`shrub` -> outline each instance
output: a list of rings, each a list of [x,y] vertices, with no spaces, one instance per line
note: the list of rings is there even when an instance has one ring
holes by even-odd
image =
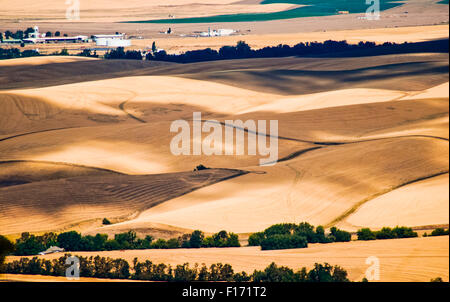
[[[412,228],[404,227],[400,227],[396,226],[392,231],[395,235],[395,238],[409,238],[418,237],[418,233],[414,232]]]
[[[296,275],[293,270],[287,267],[278,267],[275,263],[271,263],[264,271],[255,271],[253,275],[253,282],[294,282],[297,280]],[[275,236],[280,236],[279,234]]]
[[[341,230],[337,229],[336,227],[332,227],[330,230],[331,234],[334,238],[334,241],[337,242],[347,242],[351,240],[351,233]]]
[[[308,277],[307,281],[312,282],[349,282],[347,275],[348,275],[346,271],[338,266],[333,267],[327,263],[323,264],[325,265],[315,263],[314,269],[313,269],[308,273]]]
[[[442,228],[438,228],[434,230],[433,230],[430,235],[431,236],[440,236],[449,235],[449,229],[446,230]]]
[[[398,226],[392,229],[388,227],[384,227],[379,231],[372,232],[369,228],[365,228],[358,230],[357,234],[358,236],[358,240],[367,240],[384,239],[407,238],[411,238],[416,237],[419,235],[411,229],[413,228],[403,227],[398,227]]]
[[[205,238],[203,241],[202,246],[205,247],[240,247],[239,239],[237,235],[233,233],[228,233],[225,231],[221,231],[215,234],[214,234],[210,237]]]
[[[117,49],[113,49],[106,53],[104,57],[106,59],[127,59],[138,60],[142,60],[142,55],[140,51],[130,50],[125,52],[124,48],[122,47],[118,47]]]
[[[180,248],[180,245],[179,240],[172,238],[173,239],[169,239],[166,244],[167,244],[167,248],[169,249],[173,249]]]
[[[331,234],[327,235],[325,234],[325,230],[323,226],[318,226],[316,229],[313,225],[303,222],[297,225],[292,223],[286,223],[273,225],[262,232],[252,234],[249,238],[249,245],[252,246],[260,245],[265,240],[275,235],[294,235],[306,238],[308,243],[320,243],[343,242],[351,240],[351,234],[348,232],[340,230],[335,227],[331,228]]]
[[[38,254],[38,253],[43,251],[47,248],[46,247],[41,240],[37,237],[26,232],[22,233],[20,238],[16,241],[15,248],[15,255],[21,256],[34,255]]]
[[[295,232],[298,231],[298,227],[296,224],[290,223],[284,223],[282,224],[276,224],[271,226],[264,231],[265,236],[267,237],[275,235],[291,235]],[[306,226],[304,226],[304,230],[305,229],[309,228]]]
[[[375,232],[376,239],[391,239],[396,238],[396,235],[391,228],[385,227],[380,230],[381,231]]]
[[[202,164],[198,165],[194,170],[194,172],[199,171],[211,169],[206,167]]]
[[[375,240],[376,238],[375,233],[374,233],[368,228],[363,228],[357,231],[358,240],[363,240],[367,241],[368,240]]]
[[[268,237],[261,242],[261,250],[273,250],[286,249],[301,248],[305,248],[308,246],[308,242],[306,238],[301,236],[295,235],[277,235],[279,234]]]
[[[78,251],[82,248],[81,239],[81,234],[75,231],[69,231],[71,232],[67,232],[59,234],[57,239],[59,247],[63,248],[67,251]]]
[[[249,246],[260,246],[262,241],[265,239],[265,235],[264,232],[258,232],[250,235],[248,241]]]
[[[202,247],[202,245],[205,235],[204,237],[204,233],[198,230],[196,230],[191,234],[189,242],[189,247],[192,248],[198,248]]]
[[[323,226],[319,226],[316,228],[315,235],[315,242],[320,243],[330,243],[334,241],[336,239],[325,235],[325,230]]]
[[[166,240],[162,239],[158,239],[156,242],[152,243],[151,248],[156,249],[166,249],[168,248],[168,244],[167,244]]]
[[[102,222],[103,225],[111,225],[111,222],[106,218],[104,218]]]

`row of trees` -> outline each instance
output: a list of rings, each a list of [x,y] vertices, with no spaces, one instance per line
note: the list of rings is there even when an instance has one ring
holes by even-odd
[[[142,239],[138,238],[134,231],[117,234],[110,240],[106,234],[87,235],[83,236],[75,231],[71,231],[58,234],[54,233],[46,233],[40,236],[36,236],[28,233],[22,233],[20,238],[16,240],[14,254],[20,256],[31,255],[35,255],[47,249],[52,246],[57,246],[63,248],[67,251],[103,251],[118,250],[141,249],[165,249],[186,248],[221,247],[240,247],[238,235],[222,231],[206,238],[203,232],[197,230],[190,234],[186,234],[177,238],[167,240],[161,239],[154,241],[154,237],[148,236]]]
[[[104,58],[107,59],[126,59],[137,60],[141,60],[144,58],[143,57],[140,51],[130,50],[129,50],[125,52],[124,47],[118,47],[117,49],[113,49],[104,54]]]
[[[423,237],[434,236],[442,236],[449,235],[449,229],[439,228],[436,229],[431,232],[431,234],[424,233]]]
[[[320,226],[316,228],[308,223],[304,222],[299,224],[287,223],[274,225],[261,232],[250,235],[249,240],[249,246],[261,246],[262,250],[278,249],[301,248],[306,248],[309,243],[321,243],[346,242],[351,240],[351,233],[341,230],[340,230],[335,227],[331,228],[329,234],[326,234],[324,227]]]
[[[39,52],[32,50],[28,50],[20,51],[20,50],[16,48],[6,49],[0,48],[0,59],[9,59],[25,57],[39,56],[40,55]]]
[[[125,279],[178,282],[201,281],[255,282],[348,282],[347,273],[343,268],[326,264],[315,264],[314,268],[308,271],[305,267],[296,272],[287,267],[278,266],[274,263],[270,264],[264,271],[255,270],[253,274],[249,275],[245,272],[235,273],[231,265],[219,263],[213,264],[209,267],[204,264],[200,267],[197,263],[192,267],[187,263],[173,267],[165,264],[156,264],[150,261],[140,262],[135,257],[132,268],[127,261],[122,259],[114,259],[97,256],[85,257],[78,256],[80,267],[80,277],[87,277],[117,279]],[[57,259],[49,260],[36,258],[24,258],[0,265],[0,273],[17,274],[48,275],[53,276],[65,276],[66,270],[69,266],[66,261],[71,254],[67,254]]]
[[[236,46],[224,46],[218,51],[209,48],[201,50],[188,51],[181,54],[168,54],[164,51],[147,54],[146,60],[166,61],[180,63],[189,63],[209,61],[235,59],[254,58],[286,57],[293,56],[299,56],[334,55],[346,52],[351,51],[351,56],[366,55],[374,55],[419,52],[448,52],[448,39],[446,40],[412,43],[407,43],[399,44],[388,42],[381,45],[377,45],[373,42],[364,42],[362,41],[357,44],[350,44],[345,41],[336,41],[330,40],[322,42],[312,42],[300,43],[294,46],[282,45],[271,47],[265,47],[261,49],[253,50],[248,44],[243,41],[239,41]]]
[[[363,228],[357,231],[358,240],[365,240],[365,241],[369,240],[386,239],[407,238],[411,238],[418,237],[418,234],[411,229],[413,228],[403,227],[398,227],[393,228],[385,227],[378,231],[373,231],[369,228]]]
[[[34,28],[28,27],[25,31],[21,30],[18,30],[15,32],[8,30],[3,33],[4,34],[0,33],[0,38],[2,43],[4,38],[6,40],[9,39],[16,39],[20,40],[25,39],[30,37],[30,34],[34,32]],[[59,37],[61,36],[61,32],[56,30],[53,34],[50,30],[46,32],[46,37],[53,37],[51,36]],[[64,34],[65,37],[68,34]]]

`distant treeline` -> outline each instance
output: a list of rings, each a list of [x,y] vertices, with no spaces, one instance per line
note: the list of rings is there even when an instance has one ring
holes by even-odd
[[[137,60],[141,60],[144,58],[143,57],[140,51],[131,50],[125,51],[123,47],[118,47],[117,49],[113,49],[104,54],[104,58],[107,59],[126,59]]]
[[[367,56],[404,53],[431,52],[447,53],[449,49],[448,39],[427,42],[409,43],[398,44],[389,42],[379,45],[373,42],[364,42],[362,41],[357,44],[350,44],[345,41],[334,41],[330,40],[323,42],[312,42],[300,43],[294,46],[282,45],[271,47],[265,47],[261,49],[253,50],[248,44],[243,41],[239,41],[236,46],[224,46],[218,51],[209,48],[201,50],[188,51],[181,54],[168,54],[164,51],[153,53],[147,53],[146,60],[165,61],[179,63],[190,63],[210,61],[236,59],[259,58],[268,58],[298,56],[318,56],[322,55],[333,56]]]
[[[327,264],[315,264],[313,269],[309,270],[303,268],[295,272],[287,267],[278,267],[274,262],[262,271],[255,270],[250,276],[245,272],[235,273],[231,265],[218,263],[208,267],[204,264],[200,267],[197,263],[192,267],[187,263],[174,267],[164,264],[155,264],[150,261],[140,262],[135,257],[132,268],[125,259],[114,259],[97,256],[86,257],[76,256],[80,262],[80,277],[106,278],[113,279],[124,279],[177,282],[204,281],[253,282],[349,282],[347,271],[340,267]],[[0,273],[15,274],[24,274],[54,276],[66,276],[66,270],[70,265],[65,263],[70,254],[67,254],[57,259],[47,260],[34,257],[32,259],[24,258],[0,265]]]
[[[309,243],[322,243],[343,242],[347,242],[351,240],[351,233],[332,227],[329,234],[325,234],[325,229],[321,225],[316,228],[308,223],[304,222],[299,224],[286,223],[273,225],[262,232],[252,234],[249,238],[249,246],[261,246],[262,250],[288,249],[297,248],[306,248]]]
[[[358,240],[367,240],[388,239],[407,238],[411,238],[418,237],[418,234],[411,229],[413,228],[403,227],[398,227],[398,226],[394,228],[384,227],[379,231],[373,231],[368,228],[363,228],[357,231]]]
[[[239,237],[235,234],[222,231],[207,237],[202,231],[196,230],[191,233],[167,240],[161,239],[156,240],[151,236],[147,236],[141,240],[134,231],[116,234],[112,240],[105,234],[88,235],[84,236],[75,231],[65,232],[58,234],[52,232],[37,236],[24,232],[14,243],[10,243],[5,237],[0,236],[0,258],[10,254],[18,256],[26,256],[35,255],[53,246],[58,246],[68,252],[83,251],[103,251],[122,250],[155,249],[200,248],[211,248],[240,247]],[[316,227],[304,222],[299,224],[286,223],[273,225],[262,232],[253,233],[249,237],[248,246],[261,246],[262,250],[290,249],[299,248],[307,248],[309,243],[321,243],[346,242],[351,241],[351,233],[332,227],[329,233],[325,233],[325,229],[321,226]],[[366,240],[389,239],[419,237],[410,227],[397,227],[393,228],[385,227],[378,231],[373,231],[368,228],[363,228],[357,231],[358,240]],[[449,230],[438,228],[428,235],[425,232],[424,236],[440,236],[449,234]]]
[[[412,230],[414,229],[407,227],[400,227],[398,226],[394,228],[384,227],[379,231],[373,231],[368,228],[363,228],[357,231],[358,240],[377,240],[388,239],[407,238],[411,238],[418,237],[418,233]],[[424,233],[422,237],[435,236],[442,236],[449,235],[449,229],[437,228],[430,233],[431,234]]]
[[[431,232],[431,234],[424,233],[423,236],[425,237],[432,236],[442,236],[449,235],[449,229],[439,228],[437,228]]]
[[[185,234],[177,238],[167,240],[161,239],[156,240],[151,236],[147,236],[143,239],[137,238],[135,231],[129,231],[124,233],[116,234],[113,239],[108,239],[108,235],[104,234],[89,235],[83,236],[79,233],[75,231],[71,231],[58,234],[54,233],[46,233],[40,236],[33,235],[26,232],[21,234],[21,237],[17,239],[14,245],[14,255],[21,256],[35,255],[53,246],[57,246],[66,250],[64,251],[104,251],[119,250],[142,249],[165,249],[188,248],[230,247],[240,247],[238,235],[222,231],[206,238],[203,232],[197,230],[189,234]]]
[[[44,56],[37,51],[35,50],[25,50],[21,51],[20,49],[16,48],[10,48],[6,49],[0,48],[0,60],[5,59],[10,59],[27,57],[42,56]],[[96,52],[89,49],[85,49],[80,52],[75,56],[95,57],[95,58],[99,57]],[[68,50],[64,48],[59,51],[54,52],[50,55],[55,56],[53,55],[64,56],[69,56]]]
[[[0,48],[0,60],[5,59],[11,59],[25,57],[29,57],[38,56],[40,55],[39,52],[38,52],[34,50],[28,50],[20,51],[20,50],[16,48],[6,49]]]
[[[34,33],[34,28],[28,27],[25,31],[21,30],[16,30],[18,31],[14,32],[7,30],[2,34],[0,31],[0,42],[1,42],[5,41],[3,39],[7,40],[8,39],[15,39],[20,40],[24,39],[29,38],[31,33]],[[60,31],[55,31],[54,35],[51,31],[47,31],[46,33],[46,37],[50,37],[55,36],[53,37],[58,37],[62,36]],[[64,34],[65,37],[68,34]]]

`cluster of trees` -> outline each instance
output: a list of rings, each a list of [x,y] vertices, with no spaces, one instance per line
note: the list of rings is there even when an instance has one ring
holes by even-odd
[[[26,31],[20,30],[15,31],[17,32],[13,32],[9,30],[5,31],[2,35],[0,32],[0,37],[2,43],[4,39],[15,39],[22,40],[30,37],[30,34],[34,32],[33,28],[30,27],[25,30]],[[57,30],[54,34],[50,31],[46,31],[46,37],[53,37],[51,36],[59,37],[61,36],[61,32]],[[65,37],[68,34],[64,34]]]
[[[161,239],[154,241],[154,237],[148,236],[142,239],[138,238],[134,231],[129,231],[124,233],[116,234],[113,239],[108,239],[107,234],[96,234],[95,236],[89,235],[83,236],[79,233],[75,231],[71,231],[58,234],[54,233],[46,233],[40,236],[36,236],[28,233],[22,233],[20,238],[16,239],[14,254],[18,256],[35,255],[47,249],[52,246],[57,246],[65,249],[65,251],[103,251],[118,250],[141,249],[165,249],[186,248],[221,247],[240,247],[238,235],[223,231],[206,238],[203,232],[197,230],[190,234],[186,234],[180,237],[167,240]]]
[[[125,59],[140,60],[144,59],[140,51],[130,50],[129,50],[125,52],[124,47],[118,47],[117,49],[113,49],[107,52],[104,56],[105,59]]]
[[[188,51],[181,54],[168,54],[164,51],[147,54],[146,60],[166,61],[180,63],[189,63],[209,61],[235,59],[256,58],[284,57],[295,56],[305,56],[329,54],[337,54],[345,52],[352,51],[352,56],[357,55],[373,55],[403,53],[416,52],[448,52],[448,40],[399,44],[388,42],[381,45],[377,45],[373,42],[364,42],[362,41],[357,44],[350,44],[345,41],[335,41],[330,40],[323,42],[312,42],[300,43],[294,46],[281,45],[254,50],[247,44],[243,41],[239,41],[236,46],[224,46],[218,51],[209,48],[201,50]]]
[[[25,38],[28,38],[30,33],[34,32],[34,29],[32,28],[28,28],[24,31],[22,30],[18,30],[15,32],[13,32],[9,30],[6,31],[2,34],[0,34],[0,40],[1,38],[3,43],[3,39],[16,39],[21,40]]]
[[[227,247],[240,247],[239,239],[238,235],[224,231],[221,231],[211,236],[205,237],[204,233],[196,229],[192,234],[185,234],[177,239],[170,239],[167,241],[160,239],[154,243],[159,243],[157,248],[209,248],[216,247],[220,248]]]
[[[15,48],[6,49],[0,48],[0,59],[9,59],[25,57],[39,56],[40,55],[39,52],[35,51],[36,50],[28,50],[20,51],[19,49]]]
[[[99,54],[98,56],[96,50],[94,50],[93,53],[91,49],[90,49],[84,49],[83,51],[77,54],[77,56],[92,57],[98,58],[99,56]]]
[[[385,227],[378,231],[373,231],[369,228],[363,228],[357,231],[358,240],[366,240],[364,241],[370,240],[385,239],[408,238],[418,237],[418,234],[411,229],[413,228],[403,227],[398,227],[393,228]]]
[[[114,259],[97,256],[85,257],[77,256],[80,262],[80,277],[87,277],[117,279],[125,279],[178,282],[201,281],[255,282],[348,282],[347,272],[339,266],[332,266],[328,264],[315,264],[314,268],[308,271],[305,267],[296,272],[287,267],[280,267],[273,263],[262,271],[255,270],[253,274],[249,275],[245,272],[235,273],[231,265],[219,263],[207,267],[204,263],[201,267],[197,264],[191,267],[188,263],[174,267],[164,264],[155,264],[150,261],[140,262],[135,257],[132,268],[127,261],[122,259]],[[57,259],[49,260],[36,258],[24,258],[0,265],[0,273],[17,274],[48,275],[53,276],[65,276],[66,269],[70,266],[65,263],[71,254],[67,254]]]
[[[308,223],[304,222],[299,224],[287,223],[274,225],[261,232],[250,235],[249,240],[249,246],[260,246],[264,250],[300,248],[306,248],[309,243],[321,243],[346,242],[351,240],[351,233],[341,230],[340,230],[335,227],[331,228],[329,234],[325,234],[325,229],[321,226],[315,227]]]
[[[9,59],[25,57],[39,56],[42,55],[38,52],[34,50],[25,50],[21,51],[20,49],[16,48],[10,48],[6,49],[0,48],[0,59]],[[99,56],[96,52],[89,49],[84,49],[84,50],[77,54],[77,56],[94,57],[99,57]],[[67,49],[64,48],[59,51],[52,53],[52,55],[65,56],[66,56],[70,55]]]
[[[449,235],[449,229],[439,228],[436,229],[431,232],[431,234],[424,233],[423,237],[432,236],[442,236]]]

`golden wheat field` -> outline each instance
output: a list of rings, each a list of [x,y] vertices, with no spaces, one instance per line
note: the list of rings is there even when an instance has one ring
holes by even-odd
[[[362,228],[380,229],[384,227],[406,226],[420,232],[449,224],[449,54],[436,51],[392,54],[238,59],[182,64],[143,60],[114,60],[58,55],[0,60],[0,234],[16,240],[23,231],[37,234],[75,230],[84,234],[104,233],[110,236],[132,230],[140,237],[174,238],[198,229],[210,235],[223,230],[239,234],[244,245],[249,235],[275,224],[308,222],[329,229],[335,226],[353,233]],[[199,17],[219,14],[279,12],[300,6],[289,2],[261,5],[259,1],[211,0],[121,1],[83,1],[80,22],[64,20],[64,2],[27,0],[0,12],[0,31],[38,25],[44,30],[59,30],[71,34],[109,33],[118,31],[140,36],[130,49],[144,49],[154,41],[171,54],[206,48],[216,49],[245,40],[254,49],[281,44],[294,45],[300,42],[330,40],[389,42],[421,42],[448,38],[448,15],[437,2],[412,0],[385,12],[381,21],[365,22],[351,14],[269,21],[215,24],[209,26],[239,29],[239,35],[209,38],[183,37],[192,32],[207,29],[208,24],[175,24],[173,37],[160,34],[167,25],[122,23],[126,21],[178,17]],[[375,256],[381,260],[381,281],[426,281],[438,277],[449,280],[449,257],[448,236],[309,245],[307,249],[263,251],[257,247],[96,252],[80,252],[79,255],[146,260],[174,265],[186,263],[230,263],[236,271],[252,272],[273,262],[295,269],[324,262],[345,267],[352,282],[364,278],[366,257]],[[220,138],[210,147],[211,153],[175,155],[172,150],[175,133],[171,128],[174,121],[183,121],[191,129],[195,128],[194,114],[199,112],[203,128],[227,130],[233,121],[277,121],[278,132],[275,136],[264,126],[257,139],[270,141],[277,135],[277,160],[263,167],[259,164],[270,155],[249,154],[252,132],[244,127],[235,130],[245,151],[241,155],[234,143]],[[65,281],[57,277],[2,275],[0,281]],[[79,45],[51,44],[39,46],[44,54],[67,48],[71,54],[79,51]],[[202,140],[190,134],[187,143],[195,148]],[[42,257],[53,260],[62,254],[53,254]],[[99,282],[98,278],[87,278],[80,281]],[[103,226],[104,217],[113,223]],[[8,255],[7,262],[19,259]],[[210,169],[196,170],[200,164]],[[27,45],[24,49],[34,49],[36,45]],[[230,149],[234,155],[223,155]]]

